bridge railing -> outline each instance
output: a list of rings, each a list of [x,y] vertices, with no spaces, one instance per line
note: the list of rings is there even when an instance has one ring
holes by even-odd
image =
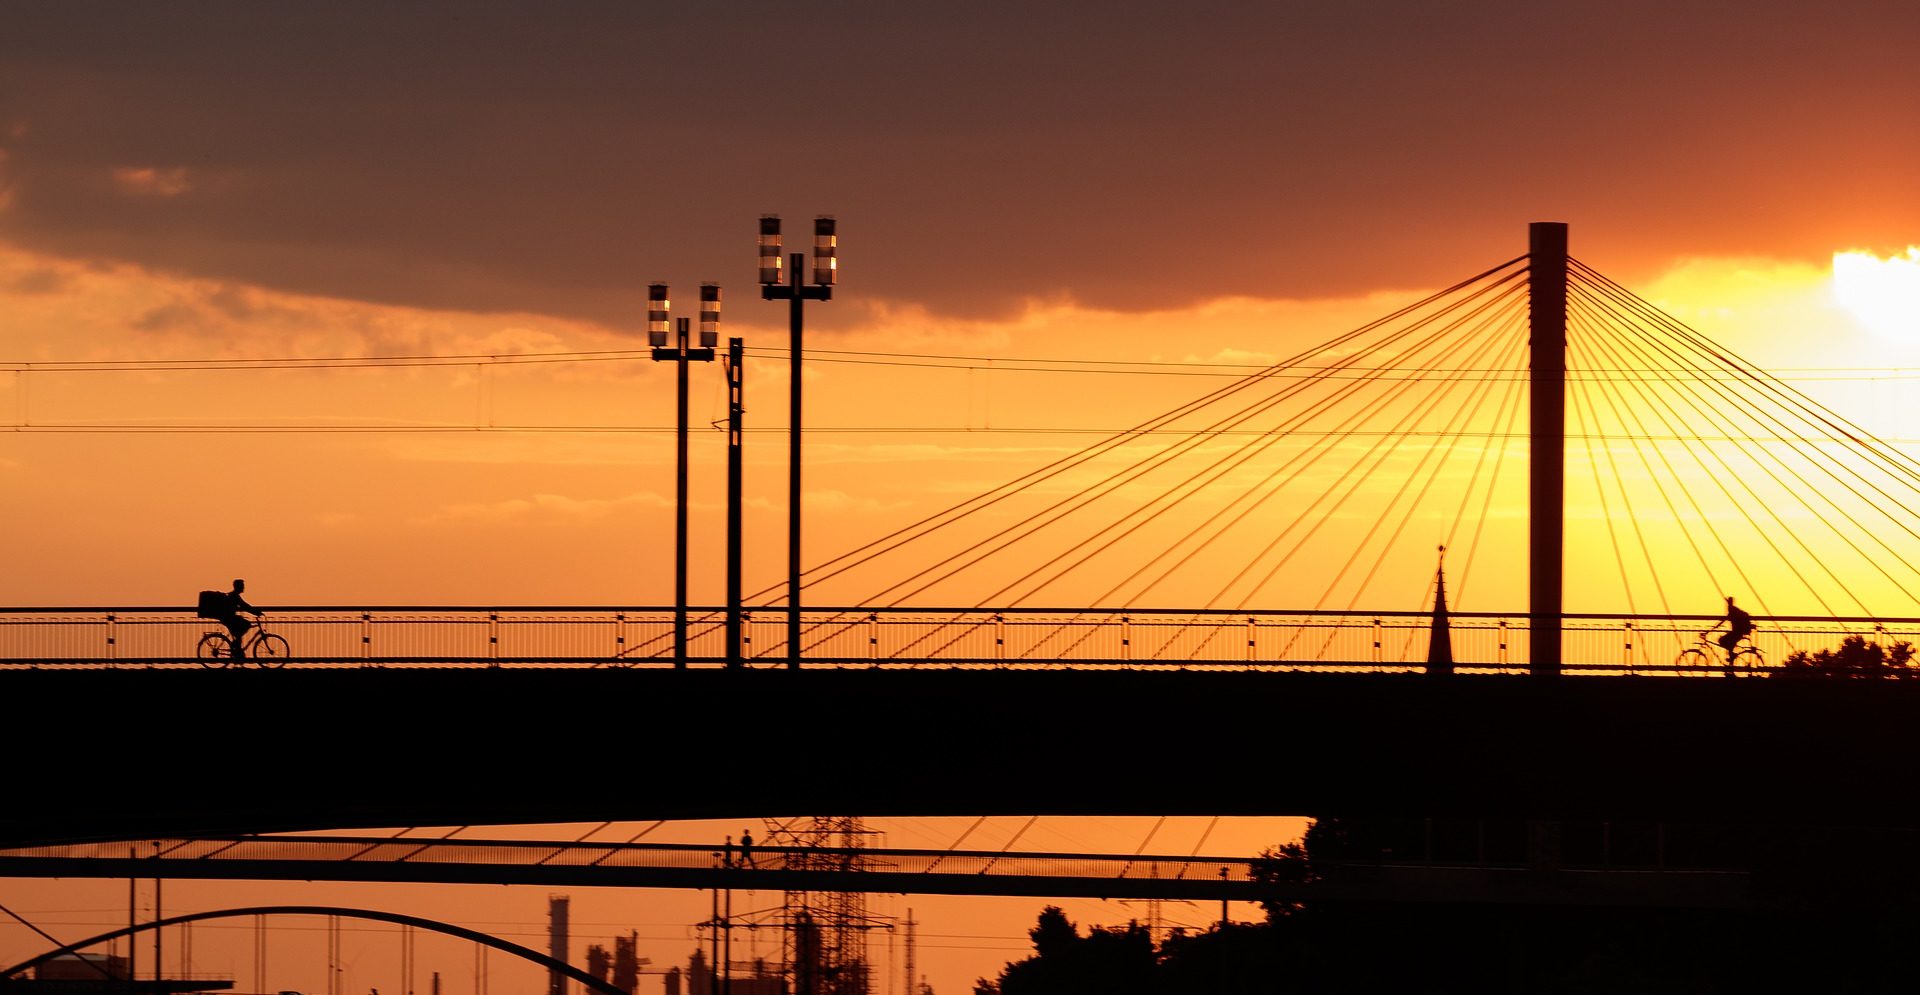
[[[734,847],[694,844],[474,840],[304,835],[208,836],[143,840],[139,857],[130,857],[126,842],[64,844],[0,850],[0,863],[11,858],[117,861],[125,859],[150,868],[196,862],[239,863],[389,863],[674,869],[746,868],[774,872],[807,871],[884,872],[903,874],[993,875],[1211,881],[1220,879],[1246,880],[1251,862],[1247,857],[1142,855],[1016,851],[986,851],[770,846]]]
[[[871,667],[1211,669],[1293,669],[1418,672],[1426,669],[1432,623],[1428,614],[1409,612],[822,608],[804,613],[801,660],[808,667]],[[298,667],[659,667],[673,664],[673,611],[657,607],[293,607],[270,610],[266,627],[289,643],[288,664]],[[198,643],[220,625],[175,608],[0,608],[0,667],[198,667]],[[1677,659],[1718,617],[1659,615],[1569,615],[1563,622],[1563,669],[1576,674],[1681,674],[1708,669],[1677,666]],[[1761,620],[1752,641],[1772,668],[1793,651],[1831,648],[1847,635],[1920,642],[1920,619],[1775,617]],[[1528,619],[1516,614],[1456,613],[1447,620],[1455,670],[1472,673],[1523,672],[1530,656]],[[767,609],[749,613],[742,631],[748,667],[783,667],[789,663],[784,612]],[[689,666],[712,667],[725,663],[723,613],[702,607],[689,616]]]

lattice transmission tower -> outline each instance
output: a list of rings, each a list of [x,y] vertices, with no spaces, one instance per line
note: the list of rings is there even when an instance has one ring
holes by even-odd
[[[782,909],[785,960],[793,995],[871,995],[872,971],[867,952],[867,934],[874,929],[892,929],[890,920],[869,916],[862,892],[788,891]],[[860,871],[870,866],[871,858],[863,852],[874,833],[857,817],[817,817],[787,821],[767,820],[765,846],[788,848],[787,867],[794,870]]]

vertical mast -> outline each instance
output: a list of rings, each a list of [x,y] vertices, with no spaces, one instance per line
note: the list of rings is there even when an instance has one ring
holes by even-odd
[[[1537,222],[1530,224],[1529,271],[1530,315],[1530,413],[1529,584],[1530,672],[1537,676],[1551,676],[1560,673],[1563,576],[1564,461],[1567,268],[1568,227],[1565,223]]]

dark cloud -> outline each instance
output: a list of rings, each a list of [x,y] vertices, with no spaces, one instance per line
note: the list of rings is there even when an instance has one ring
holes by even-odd
[[[1573,221],[1576,255],[1632,268],[1694,253],[1818,254],[1840,243],[1920,238],[1920,189],[1909,180],[1920,148],[1920,91],[1909,85],[1920,25],[1909,4],[1444,4],[1372,3],[1027,5],[801,4],[45,4],[13,12],[0,44],[0,121],[25,124],[7,144],[12,197],[0,234],[23,245],[84,258],[108,257],[289,289],[413,305],[547,311],[632,325],[648,280],[719,280],[750,300],[753,220],[762,210],[785,213],[796,246],[814,210],[840,216],[847,292],[973,313],[1003,310],[1032,295],[1127,309],[1173,306],[1220,294],[1299,296],[1431,283],[1520,252],[1527,220]],[[137,196],[114,171],[145,169],[170,179],[168,196]]]
[[[175,302],[156,306],[145,311],[132,323],[136,330],[148,332],[162,332],[199,327],[202,311],[199,307],[181,302]]]
[[[30,295],[51,294],[60,292],[66,289],[70,282],[62,273],[52,268],[34,268],[14,275],[4,284],[10,292]]]

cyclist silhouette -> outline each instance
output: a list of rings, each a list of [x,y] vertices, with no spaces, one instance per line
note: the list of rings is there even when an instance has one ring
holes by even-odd
[[[242,610],[255,615],[256,619],[262,617],[262,613],[249,604],[243,597],[245,583],[243,579],[235,579],[231,591],[226,594],[226,602],[211,616],[227,628],[231,637],[231,656],[237,660],[243,656],[242,637],[255,624],[239,616]]]
[[[1735,606],[1734,597],[1726,596],[1727,616],[1707,632],[1717,629],[1722,622],[1728,625],[1729,631],[1716,641],[1726,650],[1729,666],[1733,663],[1735,649],[1738,643],[1752,634],[1756,630],[1748,613]]]

